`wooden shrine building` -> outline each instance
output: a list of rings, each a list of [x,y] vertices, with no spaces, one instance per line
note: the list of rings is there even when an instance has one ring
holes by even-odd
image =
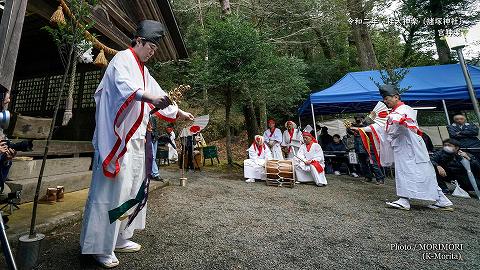
[[[13,113],[22,115],[25,127],[32,129],[32,123],[41,118],[51,121],[57,96],[64,71],[58,49],[49,33],[41,28],[49,24],[49,20],[61,2],[68,3],[64,0],[0,0],[0,83],[10,89],[11,99],[9,110]],[[68,84],[64,92],[64,96],[57,121],[52,143],[42,185],[42,193],[49,187],[64,186],[66,193],[88,187],[91,179],[91,157],[93,150],[91,142],[95,126],[95,104],[93,95],[105,70],[92,64],[77,64],[73,97],[73,117],[67,126],[61,127],[62,116],[68,91]],[[165,25],[167,33],[151,61],[174,61],[187,57],[187,52],[170,5],[169,0],[101,0],[94,8],[90,19],[95,22],[94,27],[90,30],[103,45],[115,50],[122,50],[129,47],[138,22],[145,19],[152,19],[160,21]],[[7,186],[14,191],[22,190],[21,202],[32,201],[38,177],[46,137],[30,137],[26,136],[22,138],[33,139],[33,152],[26,152],[17,154],[24,159],[15,160],[8,177]],[[95,48],[92,53],[96,55],[100,52]]]
[[[49,24],[49,20],[59,5],[59,0],[0,0],[0,11],[2,15],[0,31],[0,70],[0,83],[11,87],[11,98],[10,111],[27,116],[52,118],[56,96],[59,90],[64,70],[57,47],[52,38],[47,32],[41,28]],[[188,57],[187,53],[173,13],[168,0],[101,0],[93,10],[91,19],[95,21],[94,27],[90,31],[94,33],[101,42],[112,49],[121,50],[128,48],[136,28],[136,24],[143,19],[152,19],[160,21],[166,26],[167,34],[152,60],[163,61],[169,61]],[[93,95],[103,73],[102,69],[90,64],[78,64],[74,90],[73,117],[68,126],[59,128],[54,134],[54,139],[71,140],[91,140],[94,128],[94,116],[95,106]],[[61,109],[64,109],[68,89],[65,89],[64,96]],[[94,49],[93,54],[97,54],[98,50]],[[58,119],[63,115],[60,111]],[[13,57],[18,51],[18,57]]]

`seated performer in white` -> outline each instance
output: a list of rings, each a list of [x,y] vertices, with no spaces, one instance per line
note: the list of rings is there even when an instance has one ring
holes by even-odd
[[[294,159],[296,177],[298,182],[315,182],[317,186],[327,186],[327,181],[325,176],[324,167],[325,168],[323,151],[321,147],[314,138],[309,132],[303,132],[303,139],[305,143],[299,148],[299,150]]]
[[[175,140],[176,138],[174,130],[172,127],[167,127],[166,130],[167,134],[172,142],[173,144],[174,145],[168,144],[168,159],[173,162],[177,162],[178,158],[178,152],[177,152]]]
[[[300,147],[303,143],[303,137],[301,131],[297,129],[297,125],[292,121],[287,121],[285,125],[285,127],[288,129],[283,132],[283,140],[281,144],[281,145],[283,149],[286,154],[286,159],[289,160],[293,159],[294,156],[298,151]]]
[[[272,154],[273,160],[283,160],[283,154],[281,149],[282,137],[282,133],[280,129],[276,128],[276,124],[275,120],[271,119],[269,120],[268,121],[268,125],[269,129],[267,129],[264,133],[264,138],[265,142],[270,150]]]
[[[266,178],[265,164],[267,160],[271,160],[272,156],[271,152],[269,148],[265,146],[263,137],[257,134],[254,141],[248,150],[249,158],[250,159],[244,160],[244,175],[247,183],[253,183],[257,179],[265,180]]]

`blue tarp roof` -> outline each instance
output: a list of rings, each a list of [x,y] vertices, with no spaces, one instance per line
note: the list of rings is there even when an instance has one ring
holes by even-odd
[[[411,88],[402,95],[402,100],[412,106],[435,106],[437,110],[443,110],[441,100],[444,99],[449,110],[463,110],[472,108],[463,73],[460,64],[447,64],[449,65],[427,66],[415,67],[411,68],[401,83],[401,87],[411,86]],[[300,116],[307,116],[311,115],[311,104],[312,102],[316,114],[352,113],[353,112],[369,112],[381,98],[379,94],[378,89],[374,83],[370,78],[377,82],[382,82],[379,70],[370,70],[372,71],[350,72],[332,86],[322,91],[316,92],[311,95],[299,109]],[[477,97],[480,93],[480,69],[473,66],[468,66],[469,71]]]

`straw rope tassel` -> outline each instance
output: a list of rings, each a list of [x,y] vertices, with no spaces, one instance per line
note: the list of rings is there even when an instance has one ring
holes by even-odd
[[[104,51],[105,50],[101,49],[94,62],[95,65],[99,67],[106,67],[108,65],[108,61],[105,56]]]
[[[49,21],[50,21],[51,24],[58,25],[65,25],[66,23],[66,21],[63,12],[61,4],[57,9],[52,15]]]

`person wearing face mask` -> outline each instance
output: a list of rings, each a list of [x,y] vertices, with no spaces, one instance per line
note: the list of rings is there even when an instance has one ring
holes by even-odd
[[[443,141],[443,149],[440,150],[434,153],[431,158],[432,163],[435,169],[438,184],[442,189],[445,194],[449,193],[448,187],[446,184],[456,179],[461,188],[467,191],[474,191],[472,184],[469,180],[467,171],[462,163],[464,159],[469,161],[471,169],[476,179],[475,180],[478,187],[480,182],[479,182],[478,178],[480,171],[480,163],[474,156],[460,150],[460,142],[454,139],[447,139]]]
[[[86,203],[80,239],[81,254],[91,254],[102,267],[109,268],[117,266],[120,262],[114,254],[120,252],[127,253],[140,251],[141,245],[129,240],[133,235],[135,230],[144,229],[146,222],[146,203],[149,179],[152,179],[152,156],[151,133],[146,130],[151,114],[170,123],[180,119],[194,120],[193,115],[180,109],[169,98],[150,74],[145,64],[154,54],[166,33],[162,23],[151,20],[145,20],[140,22],[130,48],[118,52],[110,62],[94,96],[96,104],[96,126],[92,142],[95,150],[91,185]]]
[[[478,148],[476,149],[468,149],[469,152],[475,155],[478,160],[480,157],[480,141],[478,137],[479,133],[479,128],[474,124],[466,122],[466,118],[464,114],[460,113],[456,113],[453,117],[454,123],[447,126],[448,133],[450,138],[457,140],[460,144],[460,148]]]

